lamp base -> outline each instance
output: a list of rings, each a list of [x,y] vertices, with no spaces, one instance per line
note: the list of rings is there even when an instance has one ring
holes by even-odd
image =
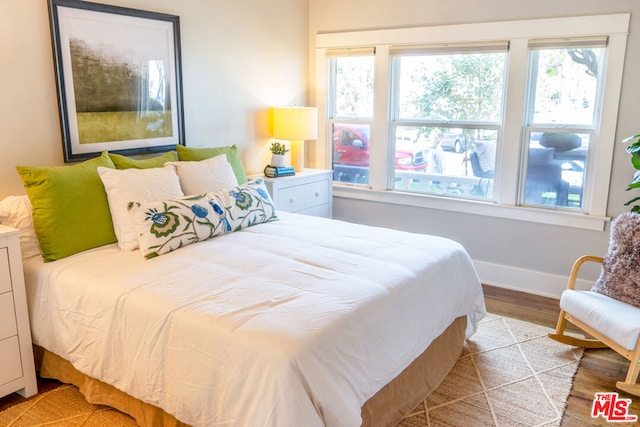
[[[300,172],[304,170],[304,141],[290,141],[290,156],[291,164],[296,172]]]

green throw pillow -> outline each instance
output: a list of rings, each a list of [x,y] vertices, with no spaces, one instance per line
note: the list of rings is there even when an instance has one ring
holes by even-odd
[[[212,147],[202,148],[186,147],[178,144],[176,147],[179,161],[199,161],[211,158],[225,153],[228,161],[231,165],[239,185],[246,183],[248,180],[236,145],[221,147]]]
[[[115,168],[106,150],[101,156],[75,165],[50,167],[39,167],[17,166],[16,168],[22,179],[33,208],[34,228],[40,244],[45,262],[54,261],[88,249],[116,242],[116,238],[113,227],[106,192],[97,171],[98,166]]]
[[[169,152],[149,158],[139,159],[134,159],[126,156],[113,153],[109,153],[109,157],[115,166],[115,168],[120,170],[133,168],[138,169],[146,169],[150,168],[163,167],[166,162],[173,162],[177,160],[177,155],[176,151],[169,151]]]

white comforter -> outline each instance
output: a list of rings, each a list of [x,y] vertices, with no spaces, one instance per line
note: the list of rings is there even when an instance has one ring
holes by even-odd
[[[152,260],[143,260],[139,251],[123,252],[114,244],[45,264],[38,258],[26,262],[25,269],[34,342],[70,361],[79,370],[148,403],[159,406],[182,421],[195,426],[357,426],[361,424],[360,407],[407,366],[458,316],[469,315],[468,335],[472,333],[485,310],[480,283],[468,254],[458,243],[442,238],[394,231],[281,212],[280,220],[195,244]]]

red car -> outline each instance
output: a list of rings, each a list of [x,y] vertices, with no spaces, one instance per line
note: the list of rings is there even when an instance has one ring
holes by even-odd
[[[333,163],[352,166],[369,166],[369,152],[370,148],[369,135],[369,125],[334,125],[333,140],[334,154]],[[403,170],[424,171],[427,167],[427,151],[418,147],[412,147],[410,142],[397,141],[396,150],[396,158],[395,165],[396,169]]]

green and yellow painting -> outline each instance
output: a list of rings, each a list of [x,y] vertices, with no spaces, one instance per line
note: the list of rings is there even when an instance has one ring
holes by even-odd
[[[115,53],[103,45],[89,45],[85,41],[75,38],[70,38],[70,46],[76,113],[80,144],[85,144],[169,137],[173,136],[171,100],[167,66],[163,60],[141,60],[129,55]]]

